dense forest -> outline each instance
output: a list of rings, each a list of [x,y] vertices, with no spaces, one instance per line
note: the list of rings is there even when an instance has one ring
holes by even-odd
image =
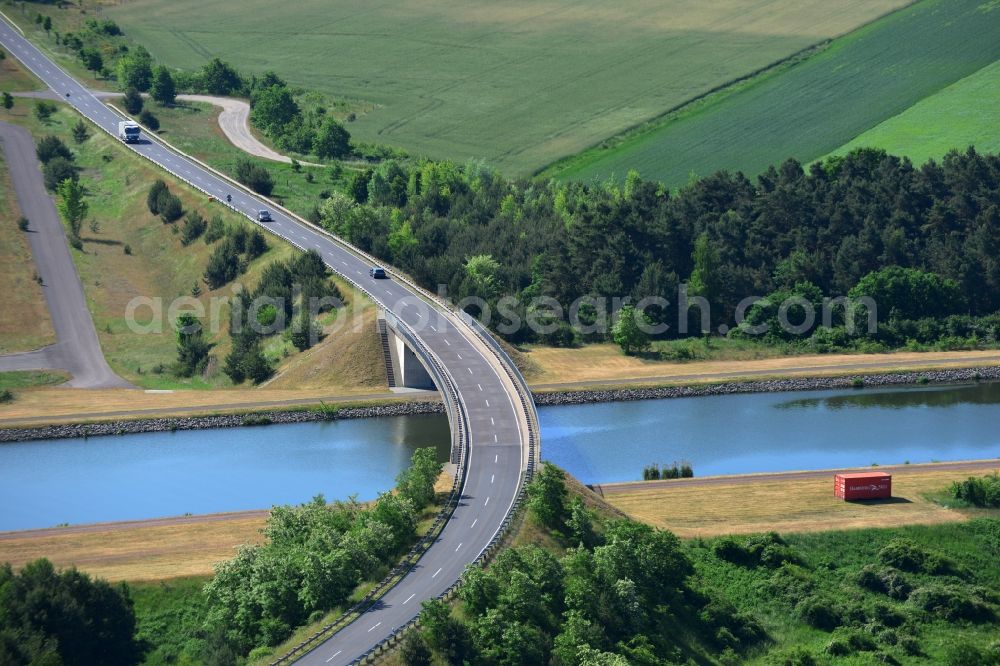
[[[1000,158],[968,150],[919,167],[881,151],[865,149],[806,168],[792,159],[752,180],[739,173],[719,172],[673,192],[630,172],[624,185],[511,181],[476,163],[460,167],[443,161],[411,165],[388,161],[357,174],[347,194],[334,194],[313,212],[314,219],[366,250],[397,265],[432,290],[443,284],[454,299],[477,295],[495,306],[503,296],[516,296],[520,304],[507,308],[523,319],[537,297],[553,297],[565,310],[580,297],[662,297],[677,307],[679,283],[687,283],[687,294],[710,301],[712,333],[724,324],[733,329],[737,306],[747,297],[799,295],[809,301],[845,296],[871,296],[878,306],[879,330],[860,341],[889,347],[940,340],[994,342],[998,337],[1000,298]],[[560,325],[542,336],[524,326],[505,328],[495,317],[490,324],[513,343],[537,339],[557,345],[607,337],[607,332],[584,335]],[[834,347],[858,344],[840,330],[818,329],[820,321],[800,334],[801,339],[817,336]],[[663,336],[681,336],[676,309],[659,312],[651,308],[648,315],[672,326]],[[752,307],[749,318],[767,318],[768,302]],[[687,334],[701,335],[702,321],[698,318]],[[596,314],[584,306],[580,321]]]

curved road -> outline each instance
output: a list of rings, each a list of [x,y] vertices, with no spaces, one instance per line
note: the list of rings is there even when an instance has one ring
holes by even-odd
[[[336,666],[350,663],[419,613],[421,601],[442,594],[459,578],[467,564],[475,560],[496,534],[519,492],[525,461],[528,416],[500,362],[466,326],[456,323],[454,316],[432,308],[415,291],[397,280],[371,280],[368,275],[369,263],[330,236],[283,213],[275,212],[267,228],[300,248],[317,250],[332,269],[370,294],[380,304],[406,324],[438,360],[458,394],[467,429],[469,446],[461,502],[441,534],[414,569],[370,610],[301,659],[304,663]],[[93,123],[111,134],[116,134],[119,117],[45,56],[7,22],[0,19],[0,43],[39,78]],[[148,140],[128,147],[210,195],[222,200],[231,193],[235,209],[253,219],[255,210],[274,206],[236,187],[231,182],[159,142]]]

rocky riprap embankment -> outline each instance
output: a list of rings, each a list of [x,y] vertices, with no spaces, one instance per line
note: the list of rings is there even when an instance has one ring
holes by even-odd
[[[775,392],[851,388],[860,379],[865,387],[872,387],[924,383],[941,384],[1000,380],[1000,366],[964,369],[949,369],[869,375],[741,381],[689,386],[620,388],[536,393],[534,397],[537,406],[550,406],[765,392]],[[298,410],[259,412],[244,414],[128,420],[95,423],[0,429],[0,443],[8,442],[60,438],[69,438],[199,429],[238,427],[419,414],[444,413],[443,403],[437,402],[416,402],[322,410]]]
[[[419,414],[444,413],[444,405],[439,402],[423,402],[416,401],[381,405],[322,410],[269,411],[242,414],[126,420],[97,423],[56,425],[37,427],[0,429],[0,442],[6,442],[61,438],[86,437],[168,431],[267,425]]]
[[[903,372],[883,374],[829,377],[779,379],[752,381],[734,381],[725,383],[688,386],[623,388],[570,391],[558,391],[534,394],[536,405],[547,406],[658,399],[749,393],[798,391],[849,388],[855,387],[857,380],[861,380],[864,387],[873,387],[925,383],[960,383],[980,380],[987,381],[1000,380],[1000,367],[985,367],[981,368],[929,370],[921,372]]]

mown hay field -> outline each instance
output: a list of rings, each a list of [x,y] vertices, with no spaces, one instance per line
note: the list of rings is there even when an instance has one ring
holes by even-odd
[[[831,43],[829,47],[795,65],[764,76],[731,93],[718,96],[652,129],[626,138],[607,149],[590,151],[547,171],[562,178],[603,179],[613,174],[621,178],[633,167],[647,178],[662,180],[671,186],[683,186],[693,175],[706,176],[720,169],[739,170],[752,176],[791,156],[806,162],[830,153],[878,124],[901,113],[923,99],[1000,59],[1000,5],[976,0],[923,0]]]
[[[169,65],[195,69],[216,55],[251,73],[272,69],[293,84],[376,103],[379,107],[349,125],[356,138],[401,146],[414,153],[451,159],[481,158],[509,173],[525,174],[661,114],[678,104],[830,37],[842,34],[906,4],[908,0],[842,0],[834,4],[820,0],[721,0],[712,3],[689,0],[626,0],[611,4],[594,0],[502,0],[497,2],[428,0],[404,3],[307,0],[280,4],[265,0],[128,0],[103,8],[132,37]]]

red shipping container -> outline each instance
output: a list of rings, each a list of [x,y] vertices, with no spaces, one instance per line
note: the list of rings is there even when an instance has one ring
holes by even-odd
[[[874,473],[867,472],[863,473],[835,474],[835,495],[845,500],[880,499],[891,498],[891,475],[886,473]]]

